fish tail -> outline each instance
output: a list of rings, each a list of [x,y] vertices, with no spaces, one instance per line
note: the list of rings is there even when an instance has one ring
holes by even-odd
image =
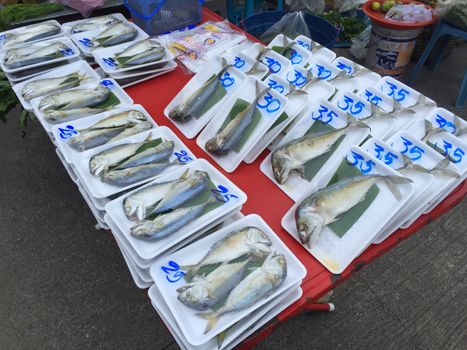
[[[226,336],[227,331],[222,331],[224,332],[219,333],[216,337],[218,349],[220,349],[221,348]]]
[[[389,176],[385,176],[384,179],[389,189],[393,194],[397,200],[401,200],[402,199],[402,195],[398,187],[397,188],[398,185],[408,183],[412,183],[413,181],[409,178],[402,176],[396,175],[393,175]]]
[[[433,174],[439,173],[451,176],[458,178],[461,175],[458,172],[453,170],[449,168],[451,161],[446,157],[436,164],[433,168],[428,171],[431,173],[435,173]]]
[[[349,129],[362,128],[366,128],[370,130],[371,133],[371,127],[365,123],[357,119],[351,115],[349,114],[347,114],[348,125]]]
[[[411,169],[423,172],[430,173],[431,173],[431,171],[420,165],[416,164],[408,157],[404,154],[402,154],[402,157],[404,165],[402,168],[397,169],[399,172],[405,170]]]
[[[208,321],[204,334],[206,334],[214,328],[218,321],[220,316],[220,313],[218,312],[210,312],[208,313],[200,313],[196,314],[197,316],[202,318]]]
[[[425,127],[425,134],[423,138],[422,139],[423,142],[426,142],[429,138],[432,135],[444,131],[444,129],[442,128],[435,127],[431,122],[425,119],[424,123]]]
[[[192,264],[194,265],[186,265],[180,266],[181,271],[185,271],[185,278],[187,281],[191,281],[192,279],[197,273],[199,269],[199,266],[196,264]]]

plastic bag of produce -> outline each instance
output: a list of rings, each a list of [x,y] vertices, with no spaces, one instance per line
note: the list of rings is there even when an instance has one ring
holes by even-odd
[[[391,8],[387,13],[384,18],[407,23],[412,23],[430,21],[432,18],[432,11],[421,4],[406,4],[402,5],[397,5]]]
[[[353,56],[359,60],[363,60],[367,55],[368,46],[370,38],[371,32],[371,26],[368,26],[357,38],[353,38],[351,39],[352,43],[350,48],[349,51]]]
[[[310,38],[310,32],[307,23],[305,22],[304,15],[302,11],[292,12],[285,15],[276,23],[266,30],[261,37],[261,40],[268,43],[273,39],[279,34],[283,34],[288,37],[292,39],[300,35],[303,35]]]
[[[356,9],[361,5],[367,1],[365,0],[334,0],[334,6],[332,6],[340,12],[344,12],[351,11]]]
[[[459,3],[451,8],[444,17],[443,19],[447,22],[451,24],[461,28],[465,30],[467,30],[467,3]]]
[[[94,9],[103,5],[104,5],[105,1],[106,0],[57,0],[57,2],[59,2],[76,10],[81,13],[83,17],[87,17],[91,14]]]

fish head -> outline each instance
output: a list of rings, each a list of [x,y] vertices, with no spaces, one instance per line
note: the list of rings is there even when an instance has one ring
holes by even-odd
[[[287,265],[285,256],[282,254],[277,254],[276,252],[272,252],[268,257],[263,263],[261,269],[275,277],[276,281],[282,281],[286,275]]]
[[[135,124],[141,121],[146,121],[146,118],[144,114],[139,111],[135,110],[131,110],[130,112],[129,110],[127,117],[128,121]]]
[[[247,231],[246,243],[250,249],[253,255],[257,257],[263,257],[270,253],[271,251],[270,247],[272,243],[265,233],[258,229],[253,227],[252,227]]]
[[[94,90],[95,93],[100,96],[105,96],[111,93],[109,87],[99,84]]]
[[[179,295],[176,297],[179,301],[188,306],[194,308],[198,310],[205,310],[209,308],[208,302],[209,298],[209,294],[206,283],[200,282],[194,282],[196,283],[191,283],[178,289]]]
[[[324,216],[320,214],[318,210],[314,207],[308,206],[309,207],[302,208],[297,211],[296,220],[297,228],[299,237],[302,244],[306,244],[310,247],[316,242],[320,235],[325,220]]]
[[[137,219],[142,220],[144,219],[146,215],[146,211],[144,206],[140,200],[136,198],[130,197],[126,197],[123,203],[123,209],[126,216],[131,219]]]
[[[271,159],[273,174],[276,180],[281,184],[286,182],[292,170],[292,161],[291,156],[286,149],[279,149],[272,153]]]
[[[89,165],[89,169],[92,175],[98,176],[106,172],[108,168],[107,162],[104,161],[101,157],[97,157],[93,156],[90,160]]]
[[[224,154],[228,152],[228,150],[222,147],[223,143],[223,137],[221,132],[206,142],[205,147],[206,150],[211,153],[216,154]]]
[[[64,111],[52,110],[50,111],[46,111],[44,114],[44,118],[50,122],[55,122],[66,116],[66,114]]]

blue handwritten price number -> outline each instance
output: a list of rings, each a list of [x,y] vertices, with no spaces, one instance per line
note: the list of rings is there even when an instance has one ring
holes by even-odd
[[[369,102],[375,105],[375,106],[379,106],[380,102],[382,102],[383,99],[379,96],[378,96],[367,89],[365,89],[365,96],[368,102]]]
[[[297,40],[297,43],[301,46],[305,48],[306,50],[310,50],[310,45],[301,40]]]
[[[269,79],[268,84],[268,86],[282,94],[284,93],[285,89],[285,87],[277,82],[277,81],[273,79]]]
[[[188,154],[187,151],[183,150],[178,151],[180,152],[174,152],[174,154],[177,158],[180,163],[184,164],[189,162],[193,160],[192,159]]]
[[[290,60],[293,65],[298,65],[302,63],[303,61],[303,56],[296,51],[297,50],[291,49],[291,55]]]
[[[346,95],[342,95],[342,99],[338,100],[337,106],[342,110],[351,114],[352,116],[356,116],[360,114],[364,111],[365,107],[364,103],[360,101],[356,101],[350,97]]]
[[[224,203],[228,202],[232,199],[237,199],[240,198],[236,195],[229,193],[229,189],[221,185],[217,185],[217,189],[211,189],[211,192],[217,200]]]
[[[74,54],[74,53],[73,49],[69,48],[65,48],[67,49],[63,49],[59,51],[65,56],[70,56]]]
[[[287,77],[287,81],[292,84],[296,86],[296,87],[300,87],[304,85],[307,81],[307,79],[301,72],[294,69],[293,72],[293,75],[291,75],[292,72],[288,72]]]
[[[261,101],[261,99],[257,102],[257,106],[262,109],[264,109],[269,113],[273,113],[277,111],[281,108],[281,103],[278,99],[273,97],[268,91],[267,93],[265,93],[262,99],[264,101]]]
[[[351,74],[353,71],[353,67],[350,66],[340,61],[339,61],[336,66],[338,68],[345,71],[349,74]]]
[[[384,147],[380,145],[375,142],[374,145],[375,157],[378,159],[383,161],[386,165],[390,165],[393,164],[394,160],[399,158],[398,156],[390,151],[386,151]]]
[[[266,63],[272,73],[278,73],[282,69],[282,65],[278,61],[273,58],[269,57],[265,57]]]
[[[233,66],[239,69],[245,66],[246,62],[245,60],[238,56],[235,56],[234,61],[234,62]]]
[[[318,77],[321,79],[325,80],[331,77],[332,73],[332,71],[326,68],[322,65],[316,64],[318,71],[317,77]]]
[[[113,58],[109,57],[103,59],[104,63],[105,63],[110,66],[113,67],[117,67],[118,65],[118,64]]]
[[[399,102],[403,101],[410,95],[409,91],[403,88],[399,88],[397,85],[392,83],[388,81],[385,81],[386,85],[389,89],[387,93],[388,96],[393,98],[394,100]]]
[[[61,126],[59,129],[59,135],[61,139],[67,139],[73,136],[73,135],[77,135],[78,133],[72,125],[68,125],[63,128]]]
[[[110,89],[111,89],[115,86],[113,82],[110,80],[105,79],[101,81],[100,84],[109,88]]]
[[[455,124],[449,121],[443,117],[439,114],[436,114],[436,118],[435,120],[439,127],[444,129],[449,132],[453,134],[455,134],[457,128],[456,128]]]
[[[219,79],[223,87],[226,88],[232,86],[235,82],[235,80],[233,76],[227,71],[225,71],[220,77],[219,75]]]
[[[94,47],[94,43],[88,38],[83,38],[79,40],[80,43],[87,47]]]
[[[311,117],[314,120],[319,120],[325,124],[329,124],[333,119],[338,117],[338,115],[336,112],[331,110],[327,107],[323,105],[320,105],[318,110],[313,111]]]
[[[0,41],[4,41],[7,37],[7,35],[5,34],[1,34],[0,37]]]
[[[170,283],[174,283],[179,281],[181,279],[186,275],[186,273],[182,271],[180,266],[175,262],[171,260],[166,264],[168,265],[164,266],[161,266],[161,270],[165,273],[166,280]]]
[[[443,139],[442,141],[443,143],[442,147],[439,147],[438,143],[435,143],[435,147],[444,149],[443,155],[449,157],[449,158],[452,162],[456,164],[461,162],[462,161],[465,154],[465,151],[459,147],[454,147],[453,144]]]
[[[414,160],[418,160],[422,158],[422,156],[425,152],[426,151],[418,146],[415,146],[413,142],[402,136],[401,137],[404,147],[404,148],[405,149],[401,150],[401,153],[406,155],[409,159]]]
[[[349,162],[352,166],[356,166],[363,174],[367,174],[371,172],[376,164],[371,160],[366,160],[365,157],[358,153],[352,150],[351,152],[351,156],[354,160],[349,160]]]

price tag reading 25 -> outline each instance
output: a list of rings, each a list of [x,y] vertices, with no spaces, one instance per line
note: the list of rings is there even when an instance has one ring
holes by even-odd
[[[161,269],[165,275],[166,280],[170,283],[174,283],[179,281],[181,279],[186,275],[186,273],[182,271],[180,265],[175,262],[171,260],[166,264],[167,265],[161,266]]]

